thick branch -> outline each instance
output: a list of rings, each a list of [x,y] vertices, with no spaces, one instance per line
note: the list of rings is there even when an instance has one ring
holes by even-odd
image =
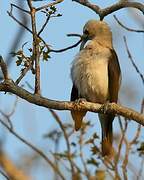
[[[117,3],[114,4],[110,6],[103,9],[102,9],[97,5],[91,3],[87,0],[71,0],[74,1],[87,7],[91,9],[97,14],[98,14],[101,20],[106,16],[114,12],[123,8],[132,7],[130,8],[135,8],[139,10],[144,14],[144,5],[142,3],[136,2],[132,2],[124,1],[122,0]]]
[[[118,105],[114,103],[110,103],[102,105],[100,104],[88,102],[83,102],[75,103],[77,102],[59,101],[51,100],[43,97],[39,95],[30,93],[22,88],[17,86],[11,81],[7,80],[2,83],[0,83],[0,91],[9,92],[10,92],[24,99],[29,102],[43,107],[48,108],[60,110],[75,110],[79,111],[81,110],[85,110],[93,112],[106,113],[112,113],[114,114],[123,116],[127,118],[127,119],[131,119],[142,125],[144,125],[144,115],[137,112],[129,108]]]

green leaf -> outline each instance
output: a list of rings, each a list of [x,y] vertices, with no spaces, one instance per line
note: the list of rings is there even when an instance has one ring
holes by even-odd
[[[61,14],[57,14],[57,17],[61,17],[63,15]]]
[[[43,60],[48,61],[49,57],[50,58],[48,50],[47,52],[43,51]]]
[[[55,10],[57,10],[55,6],[51,6],[50,9],[55,12],[57,11]]]

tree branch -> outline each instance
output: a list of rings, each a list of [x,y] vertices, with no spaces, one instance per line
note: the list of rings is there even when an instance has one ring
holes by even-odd
[[[144,78],[143,74],[142,74],[137,66],[134,61],[132,56],[128,47],[127,41],[125,36],[123,37],[126,48],[127,53],[130,60],[133,66],[140,77],[142,81],[142,82],[144,86]]]
[[[3,75],[3,76],[5,80],[9,79],[8,69],[6,64],[3,59],[1,55],[0,57],[0,65]]]
[[[97,5],[91,3],[87,0],[71,0],[74,1],[87,7],[94,11],[95,13],[99,15],[99,16],[102,21],[104,17],[110,14],[123,8],[132,7],[130,8],[135,8],[139,10],[144,14],[144,5],[142,3],[136,2],[130,2],[122,0],[121,0],[118,2],[110,6],[103,9],[102,9]]]
[[[36,16],[36,10],[32,5],[32,4],[31,0],[27,0],[28,5],[30,10],[31,20],[32,27],[33,41],[33,57],[35,64],[35,73],[36,71],[35,76],[35,92],[36,94],[40,94],[40,66],[39,61],[40,59],[39,44],[37,32],[36,25],[36,19],[35,14]]]
[[[45,9],[49,7],[53,6],[64,1],[65,0],[56,0],[56,1],[45,5],[35,9],[37,10],[35,11],[41,11],[39,10]]]
[[[13,180],[30,180],[30,176],[29,178],[28,176],[24,174],[24,172],[14,165],[12,161],[4,154],[5,153],[1,151],[0,154],[0,165],[4,170],[7,174],[9,178],[6,178],[10,180],[10,179]],[[5,177],[7,177],[6,175]]]
[[[64,127],[62,122],[61,121],[61,120],[55,111],[51,109],[49,109],[49,110],[56,121],[59,125],[63,133],[65,141],[66,141],[67,148],[68,154],[68,158],[71,168],[72,175],[74,175],[74,167],[72,157],[70,143],[69,142],[67,133],[65,128]]]
[[[127,118],[127,119],[131,119],[142,125],[144,125],[144,115],[135,111],[134,110],[114,103],[100,104],[88,102],[84,102],[75,103],[77,102],[59,101],[51,100],[36,94],[33,94],[22,88],[17,86],[11,80],[7,80],[1,83],[0,84],[0,91],[9,92],[18,96],[33,104],[47,108],[55,109],[60,110],[74,110],[79,111],[84,110],[99,113],[112,113],[114,114],[123,116]]]
[[[113,16],[114,18],[120,26],[128,31],[132,32],[143,33],[144,33],[144,30],[139,30],[130,28],[124,25],[116,16],[116,15]]]

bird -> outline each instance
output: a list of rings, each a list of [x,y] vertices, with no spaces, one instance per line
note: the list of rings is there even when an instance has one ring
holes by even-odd
[[[106,22],[93,19],[86,22],[83,28],[82,43],[81,41],[80,50],[72,62],[71,71],[71,77],[73,85],[71,92],[71,98],[70,96],[71,101],[77,101],[81,99],[84,99],[89,102],[104,104],[113,102],[117,103],[118,99],[118,95],[120,87],[121,81],[121,71],[117,55],[113,47],[112,37],[112,33],[110,27]],[[102,156],[113,156],[113,148],[112,144],[113,138],[112,123],[115,117],[115,114],[97,113],[100,121],[102,132],[102,137],[101,148]],[[75,126],[75,130],[77,131],[81,128],[83,119],[87,111],[78,111],[72,110],[71,113]]]

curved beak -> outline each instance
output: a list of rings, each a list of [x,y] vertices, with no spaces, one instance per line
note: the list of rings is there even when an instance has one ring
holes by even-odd
[[[82,37],[82,41],[80,47],[80,52],[84,47],[85,45],[88,40],[88,37],[84,35]]]

